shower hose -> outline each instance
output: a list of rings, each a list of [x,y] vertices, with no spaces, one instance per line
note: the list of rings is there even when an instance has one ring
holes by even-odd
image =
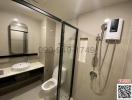
[[[104,33],[106,29],[106,27],[104,23],[101,27],[101,28],[102,29],[101,36],[98,35],[96,39],[97,42],[96,43],[95,55],[94,55],[92,63],[93,70],[91,74],[90,73],[91,78],[91,82],[90,86],[94,93],[98,95],[102,95],[104,92],[108,82],[110,76],[110,72],[112,67],[112,64],[114,56],[116,46],[116,42],[115,40],[113,44],[112,42],[113,46],[112,55],[111,54],[110,62],[108,66],[109,66],[108,68],[108,72],[106,76],[106,78],[107,79],[103,80],[101,78],[102,73],[102,69],[107,53],[109,47],[110,41],[107,41],[107,44],[104,52],[103,59],[102,56],[102,45],[103,41]],[[103,82],[104,80],[103,85],[101,88],[101,86],[102,80]],[[96,67],[98,67],[97,72],[95,71]],[[96,88],[97,86],[98,88],[98,89]]]

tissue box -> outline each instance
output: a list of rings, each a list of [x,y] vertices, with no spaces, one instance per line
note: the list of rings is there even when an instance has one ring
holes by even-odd
[[[4,71],[2,70],[0,70],[0,75],[3,75],[4,73]]]

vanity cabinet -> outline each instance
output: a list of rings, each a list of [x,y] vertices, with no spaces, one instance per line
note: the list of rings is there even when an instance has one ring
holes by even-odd
[[[34,82],[40,80],[43,82],[44,78],[44,66],[37,68],[28,70],[24,72],[19,73],[5,77],[0,78],[0,96],[4,95],[5,94],[21,88]]]

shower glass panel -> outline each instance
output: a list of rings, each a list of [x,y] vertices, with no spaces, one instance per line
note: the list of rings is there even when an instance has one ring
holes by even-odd
[[[76,42],[77,30],[67,25],[64,25],[64,38],[63,42],[64,40],[63,52],[62,65],[61,80],[60,93],[59,100],[69,100],[71,95],[72,84],[73,78],[72,80],[73,76],[74,64],[73,65],[74,61],[74,56],[75,50],[74,52]],[[64,70],[63,68],[67,69],[66,70],[66,75],[63,70]],[[64,76],[63,74],[64,72]]]

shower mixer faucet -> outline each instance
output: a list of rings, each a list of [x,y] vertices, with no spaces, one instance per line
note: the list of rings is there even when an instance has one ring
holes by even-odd
[[[97,78],[97,73],[95,71],[91,71],[90,73],[91,79],[92,80]]]

